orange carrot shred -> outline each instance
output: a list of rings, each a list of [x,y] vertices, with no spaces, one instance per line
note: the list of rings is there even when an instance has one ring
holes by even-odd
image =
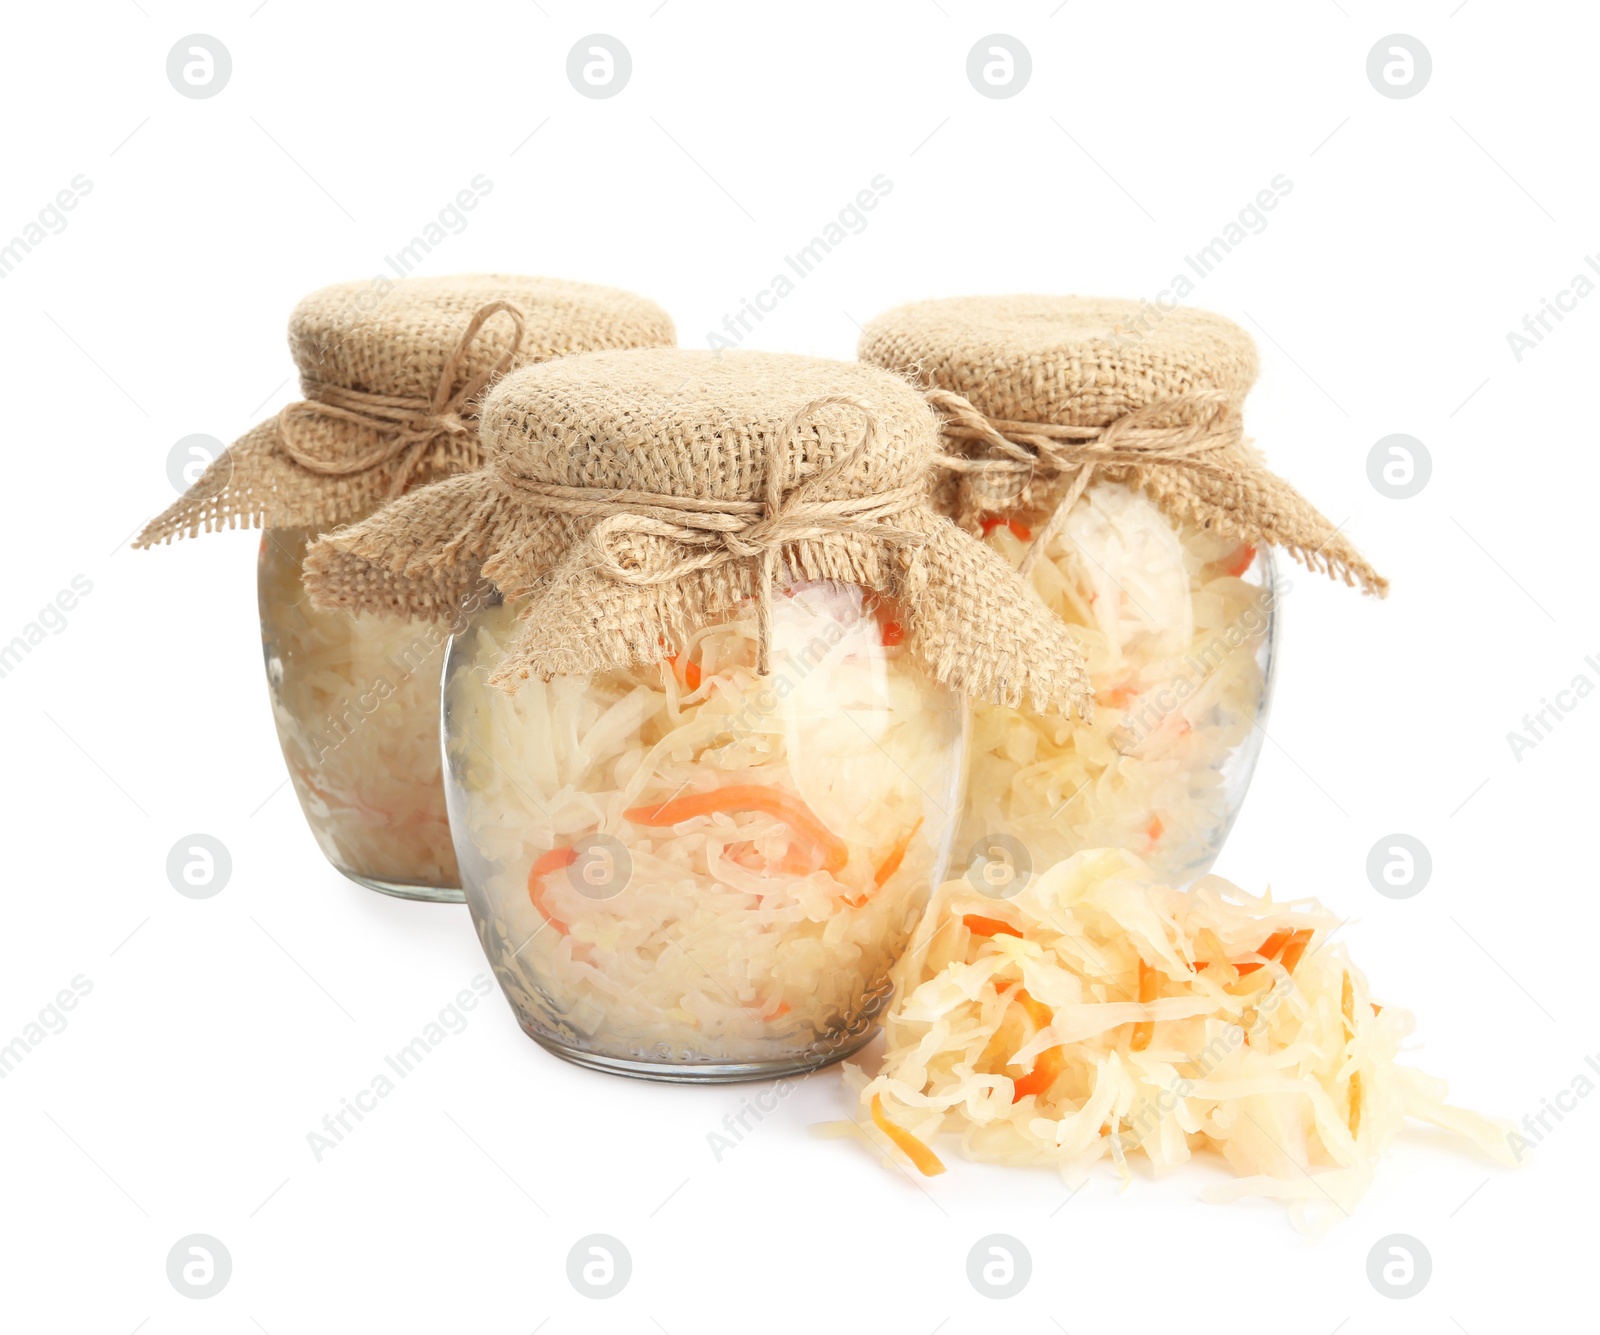
[[[1250,544],[1243,544],[1239,549],[1219,564],[1225,574],[1235,577],[1242,576],[1253,563],[1257,554],[1257,548]]]
[[[1302,957],[1314,934],[1312,929],[1281,929],[1270,934],[1256,951],[1257,959],[1238,962],[1225,961],[1241,978],[1264,968],[1264,963],[1277,958],[1291,974]],[[1197,961],[1194,966],[1197,971],[1207,968],[1212,961]]]
[[[1292,974],[1313,937],[1313,932],[1310,928],[1294,931],[1282,952],[1280,962],[1287,971]]]
[[[564,937],[570,935],[570,928],[565,922],[551,914],[543,901],[544,888],[543,877],[553,872],[573,865],[577,858],[576,849],[568,847],[549,850],[534,861],[528,876],[528,891],[531,903],[548,924]]]
[[[904,625],[895,615],[898,606],[894,600],[878,592],[868,592],[862,600],[862,612],[875,618],[879,626],[880,643],[885,647],[895,647],[901,644],[904,638]]]
[[[963,916],[962,922],[973,935],[983,937],[990,937],[1001,934],[1019,937],[1023,936],[1022,930],[1000,920],[973,914]]]
[[[1146,1003],[1155,1000],[1159,989],[1159,973],[1141,958],[1139,962],[1139,1002]],[[1142,1021],[1135,1024],[1130,1044],[1131,1051],[1142,1051],[1148,1048],[1154,1036],[1154,1021]]]
[[[879,889],[898,871],[913,839],[923,823],[923,819],[919,817],[915,825],[897,844],[890,852],[874,873],[874,888]],[[855,896],[841,896],[841,902],[852,908],[862,908],[871,898],[872,891],[867,891]]]
[[[1013,1104],[1030,1095],[1042,1095],[1050,1089],[1065,1065],[1065,1054],[1062,1046],[1054,1046],[1040,1052],[1031,1071],[1014,1081]],[[1053,1021],[1053,1010],[1048,1006],[1032,998],[1025,988],[1019,987],[1012,999],[1024,1009],[1036,1031],[1045,1030]]]
[[[1048,1092],[1065,1065],[1065,1057],[1062,1047],[1056,1046],[1047,1049],[1039,1054],[1031,1071],[1014,1082],[1013,1104],[1030,1095],[1038,1096]]]
[[[1013,998],[1023,1008],[1036,1029],[1044,1029],[1053,1023],[1053,1009],[1031,997],[1025,988],[1019,987]]]
[[[1264,968],[1264,963],[1278,957],[1280,952],[1291,946],[1301,933],[1289,929],[1283,929],[1270,934],[1256,952],[1260,959],[1236,963],[1232,966],[1241,978]],[[1303,943],[1293,956],[1293,962],[1297,963],[1304,948]],[[1306,941],[1310,940],[1310,934],[1306,932]],[[1286,966],[1292,970],[1293,963]]]
[[[1352,1139],[1358,1135],[1361,1118],[1361,1108],[1363,1088],[1361,1073],[1357,1070],[1351,1074],[1348,1093],[1348,1111],[1347,1118]],[[1354,996],[1352,978],[1346,970],[1343,975],[1341,990],[1341,1011],[1346,1023],[1347,1037],[1354,1038]]]
[[[874,1123],[924,1176],[934,1176],[945,1172],[945,1166],[931,1148],[918,1138],[888,1118],[882,1107],[881,1095],[874,1094],[871,1103],[871,1115]]]
[[[835,873],[843,869],[848,859],[848,847],[839,837],[829,830],[799,797],[773,787],[749,784],[732,784],[701,793],[685,795],[659,804],[636,807],[624,811],[625,818],[637,824],[649,826],[666,826],[719,812],[756,811],[773,816],[787,824],[792,839],[810,843],[822,853],[824,868]]]
[[[1270,934],[1256,952],[1263,960],[1273,960],[1293,936],[1293,932],[1289,929],[1283,929]]]
[[[990,515],[981,520],[982,535],[987,537],[998,527],[1005,526],[1019,541],[1026,542],[1032,541],[1032,531],[1029,525],[1018,519],[995,515]]]
[[[900,868],[912,841],[923,825],[923,818],[919,817],[911,829],[899,840],[874,873],[874,883],[880,889]]]

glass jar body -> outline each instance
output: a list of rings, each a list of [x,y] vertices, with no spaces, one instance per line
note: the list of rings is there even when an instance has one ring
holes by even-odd
[[[1172,522],[1144,496],[1116,482],[1091,484],[1028,573],[1035,592],[1072,628],[1083,647],[1095,695],[1095,716],[1091,724],[980,703],[974,706],[970,778],[957,852],[958,866],[983,867],[989,880],[1005,876],[991,863],[1024,863],[1041,870],[1085,848],[1118,847],[1136,851],[1175,885],[1189,881],[1211,867],[1241,806],[1259,752],[1271,689],[1279,593],[1271,551]],[[985,521],[986,541],[1014,564],[1020,564],[1050,513],[1048,506]]]
[[[486,607],[453,638],[446,669],[444,716],[448,797],[466,895],[483,948],[524,1030],[544,1047],[581,1064],[646,1078],[692,1081],[746,1080],[808,1070],[849,1054],[867,1040],[890,991],[888,975],[947,860],[959,810],[965,708],[957,695],[932,683],[899,646],[899,627],[877,596],[845,584],[792,584],[774,596],[771,674],[757,675],[755,609],[747,603],[719,622],[693,632],[670,663],[521,683],[513,695],[487,683],[516,633],[513,608]]]
[[[263,536],[258,565],[258,594],[269,691],[281,748],[305,818],[327,859],[344,875],[370,888],[408,898],[462,903],[455,853],[449,830],[442,777],[439,692],[448,630],[430,623],[312,608],[300,579],[305,549],[312,534],[303,529],[269,529]]]

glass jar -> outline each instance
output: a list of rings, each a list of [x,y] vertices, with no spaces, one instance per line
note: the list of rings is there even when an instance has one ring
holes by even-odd
[[[1278,591],[1272,552],[1187,525],[1176,526],[1144,495],[1118,482],[1091,483],[1027,574],[1031,585],[1048,607],[1071,626],[1084,651],[1096,701],[1093,722],[1037,715],[997,705],[974,703],[967,805],[957,847],[970,864],[1025,859],[1039,870],[1086,848],[1121,847],[1140,853],[1168,881],[1181,884],[1210,869],[1239,810],[1260,750],[1274,667]],[[986,541],[1018,566],[1066,485],[1065,481],[1037,507],[983,520]]]
[[[902,629],[885,599],[849,584],[790,583],[773,599],[772,674],[757,676],[756,608],[750,603],[687,636],[681,653],[666,664],[523,682],[513,695],[487,683],[514,638],[513,608],[501,603],[479,611],[451,641],[443,690],[447,791],[466,896],[482,945],[524,1030],[547,1049],[582,1065],[653,1079],[724,1082],[806,1071],[849,1054],[866,1041],[890,992],[889,973],[947,860],[959,810],[965,712],[960,695],[931,681],[901,647]]]
[[[440,683],[448,631],[431,622],[312,608],[301,579],[308,529],[266,529],[258,558],[258,592],[268,686],[281,748],[303,813],[322,851],[337,870],[364,886],[404,898],[459,903],[463,901],[441,776]]]

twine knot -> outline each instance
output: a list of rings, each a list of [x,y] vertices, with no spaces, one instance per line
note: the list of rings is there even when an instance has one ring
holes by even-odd
[[[920,547],[928,540],[926,534],[893,525],[892,519],[925,503],[925,489],[921,483],[880,491],[832,497],[825,494],[850,477],[862,456],[872,449],[879,425],[869,405],[851,396],[825,396],[808,403],[785,421],[768,450],[764,500],[704,499],[660,493],[540,483],[528,478],[508,477],[505,481],[534,499],[541,508],[599,519],[588,536],[595,558],[591,569],[617,583],[640,587],[674,583],[700,572],[740,562],[754,563],[757,579],[758,673],[770,674],[773,593],[781,551],[788,544],[840,535],[863,535],[904,549]],[[806,480],[790,482],[789,466],[803,454],[800,437],[810,414],[828,404],[856,408],[865,419],[862,438],[836,462]],[[665,547],[642,544],[635,539],[664,539]]]
[[[491,381],[509,370],[520,350],[525,336],[526,315],[516,303],[497,299],[479,307],[444,364],[434,393],[428,398],[370,393],[331,383],[313,382],[307,388],[308,398],[285,406],[277,416],[277,434],[283,451],[298,465],[321,476],[340,477],[361,473],[393,463],[395,467],[388,494],[391,499],[403,493],[429,450],[444,437],[456,443],[459,465],[467,471],[482,464],[474,402]],[[321,455],[300,428],[306,417],[350,423],[387,437],[363,455]],[[492,367],[455,384],[469,350],[488,319],[502,311],[513,321],[514,333],[510,345]]]
[[[1015,481],[1008,494],[1012,498],[1025,488],[1035,473],[1057,476],[1073,475],[1071,484],[1031,543],[1018,569],[1025,576],[1047,548],[1099,468],[1107,466],[1163,466],[1233,478],[1242,472],[1236,460],[1221,466],[1204,456],[1243,443],[1242,423],[1234,400],[1219,390],[1198,391],[1144,405],[1101,427],[1013,421],[988,417],[965,397],[943,389],[928,389],[925,397],[944,417],[943,435],[952,444],[984,446],[990,453],[976,457],[946,452],[937,459],[937,467],[962,475],[964,499],[970,499],[975,483],[997,478]]]

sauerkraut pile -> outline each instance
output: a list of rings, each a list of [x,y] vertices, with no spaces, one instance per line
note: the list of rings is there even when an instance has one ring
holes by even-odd
[[[462,845],[467,891],[484,948],[526,1029],[578,1051],[645,1061],[713,1063],[829,1058],[858,1045],[888,994],[888,972],[943,866],[957,815],[961,713],[956,696],[932,686],[900,648],[901,628],[880,600],[847,586],[809,583],[775,599],[773,674],[757,677],[754,614],[693,632],[668,664],[524,683],[511,695],[486,683],[516,632],[510,608],[488,608],[458,640],[447,675],[452,801]]]
[[[941,1132],[958,1132],[968,1158],[1008,1164],[1053,1164],[1075,1185],[1100,1158],[1111,1158],[1126,1178],[1136,1154],[1160,1172],[1207,1148],[1220,1152],[1239,1180],[1208,1192],[1211,1200],[1263,1195],[1289,1202],[1300,1224],[1313,1228],[1350,1209],[1372,1180],[1373,1164],[1411,1116],[1458,1133],[1493,1158],[1512,1162],[1506,1127],[1446,1104],[1443,1083],[1395,1060],[1413,1021],[1408,1013],[1377,1003],[1342,945],[1328,943],[1337,921],[1312,901],[1280,905],[1210,876],[1183,892],[1155,884],[1145,863],[1125,850],[1082,853],[1038,876],[1010,899],[994,899],[955,879],[937,891],[894,975],[897,996],[884,1022],[887,1050],[878,1074],[843,1068],[861,1103],[860,1121],[842,1127],[931,1176],[944,1170],[935,1148]]]
[[[430,624],[374,615],[312,609],[300,579],[307,533],[302,530],[271,530],[263,538],[259,592],[269,685],[280,743],[305,816],[324,854],[338,869],[392,885],[451,889],[460,883],[447,817],[440,750],[440,683],[446,635]]]
[[[1029,581],[1048,607],[1076,630],[1097,696],[1093,722],[1030,713],[980,702],[974,705],[971,775],[958,854],[970,857],[986,837],[1006,833],[1023,841],[1041,867],[1089,847],[1125,847],[1141,853],[1165,876],[1179,881],[1210,866],[1235,812],[1261,736],[1253,727],[1266,702],[1268,683],[1264,647],[1273,590],[1270,555],[1231,539],[1187,528],[1180,533],[1148,499],[1120,484],[1100,483],[1088,488],[1029,572]],[[983,521],[989,543],[1014,564],[1020,563],[1046,513]]]

